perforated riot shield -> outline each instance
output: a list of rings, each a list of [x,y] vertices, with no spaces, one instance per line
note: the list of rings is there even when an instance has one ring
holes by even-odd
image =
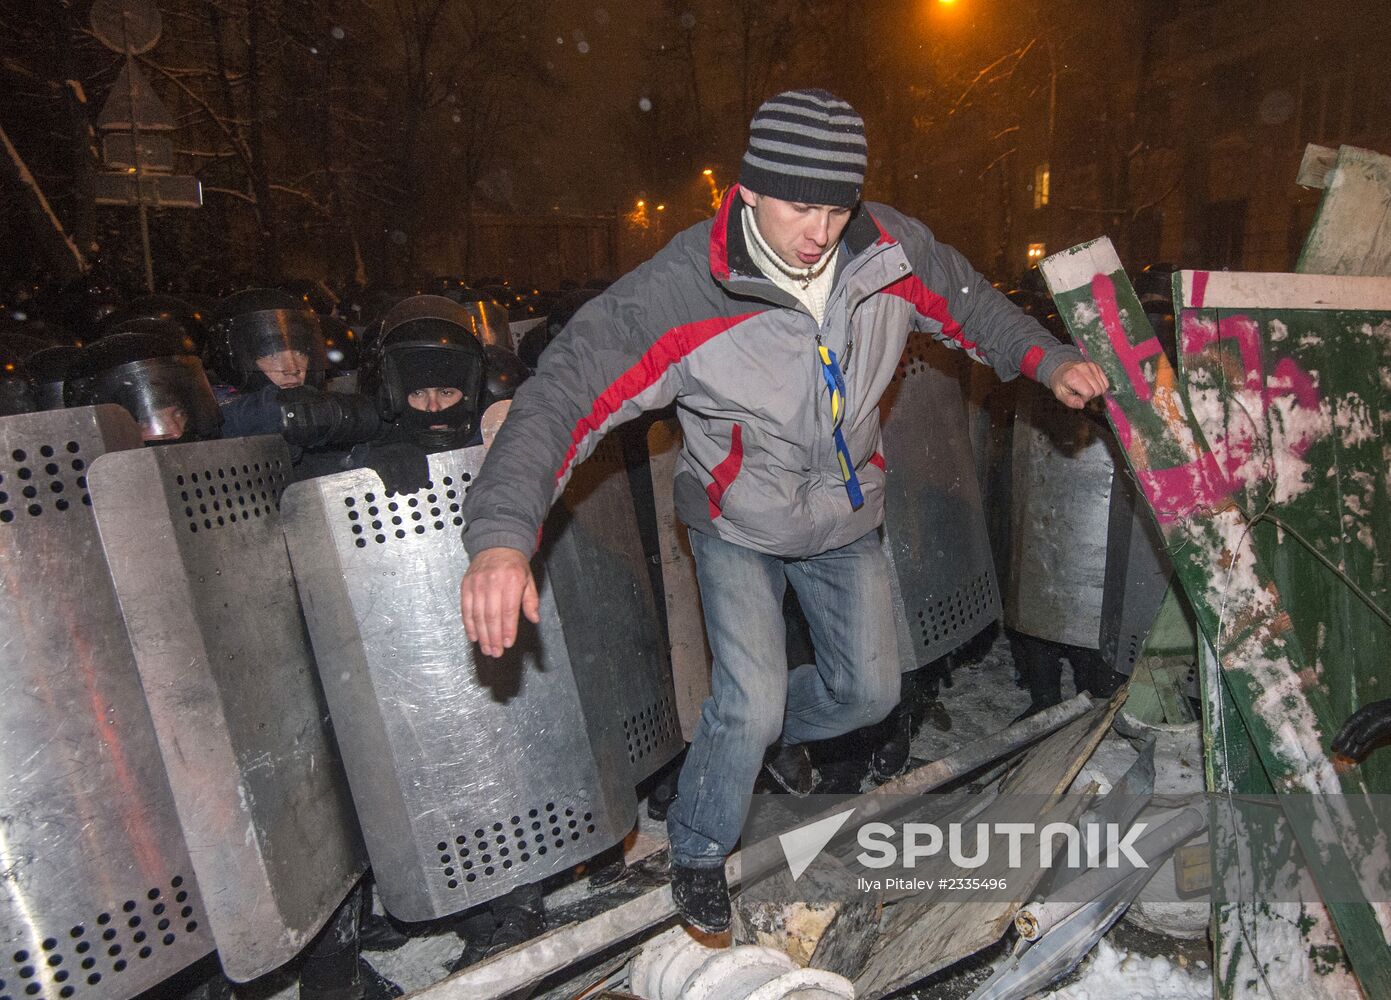
[[[620,840],[631,826],[637,809],[623,733],[615,711],[588,719],[583,689],[600,689],[580,668],[572,670],[550,572],[540,573],[541,626],[523,622],[517,644],[502,659],[483,658],[468,641],[459,618],[459,580],[469,563],[461,538],[463,497],[486,452],[480,447],[430,456],[430,485],[415,494],[386,496],[375,472],[354,471],[295,484],[284,495],[285,530],[300,593],[377,885],[386,909],[403,920],[424,920],[456,912],[579,863]]]
[[[1010,574],[1007,586],[1005,624],[1021,633],[1041,639],[1092,649],[1099,648],[1114,464],[1110,450],[1112,434],[1097,415],[1060,406],[1043,387],[1020,392],[1014,432]]]
[[[1100,626],[1100,652],[1114,670],[1127,675],[1131,673],[1162,605],[1172,574],[1172,565],[1152,513],[1123,462],[1117,464],[1110,497],[1106,562]]]
[[[887,465],[885,500],[885,533],[901,596],[913,656],[904,669],[918,668],[958,648],[1000,616],[1000,602],[967,424],[961,385],[965,358],[919,333],[911,336],[897,372],[881,403],[883,450]]]
[[[90,476],[94,509],[177,806],[224,970],[232,980],[250,980],[289,960],[311,940],[365,869],[365,860],[324,705],[280,527],[279,498],[291,468],[288,448],[279,437],[259,437],[152,448],[109,454],[95,463]]]
[[[134,660],[101,548],[86,481],[89,464],[107,452],[141,447],[140,431],[124,409],[104,406],[0,418],[0,656],[0,957],[0,993],[7,997],[94,998],[121,1000],[139,994],[212,950],[213,942]]]
[[[685,526],[678,520],[674,507],[673,485],[677,460],[682,444],[682,435],[676,420],[668,419],[654,423],[648,433],[649,467],[656,511],[671,666],[678,718],[685,740],[692,739],[705,700],[710,694],[711,655],[706,635],[694,560]]]
[[[554,592],[575,673],[591,678],[588,695],[613,707],[622,730],[634,785],[674,758],[684,746],[666,646],[640,536],[622,448],[615,435],[608,436],[576,470],[546,524],[541,551]]]

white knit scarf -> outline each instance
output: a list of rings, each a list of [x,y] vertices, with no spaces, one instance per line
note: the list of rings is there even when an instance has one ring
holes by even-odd
[[[826,303],[831,289],[834,273],[834,263],[839,250],[839,242],[815,264],[806,268],[793,267],[781,258],[768,244],[757,227],[752,209],[747,207],[742,213],[743,229],[752,259],[761,272],[778,286],[792,295],[805,306],[819,324],[823,321]]]

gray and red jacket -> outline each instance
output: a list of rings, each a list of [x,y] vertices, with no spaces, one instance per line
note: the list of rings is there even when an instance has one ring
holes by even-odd
[[[1082,359],[1076,348],[1060,343],[999,293],[952,248],[938,242],[924,225],[882,204],[862,203],[846,227],[823,323],[756,269],[748,253],[739,214],[746,209],[735,187],[726,196],[716,216],[679,234],[660,252],[580,309],[542,356],[537,374],[522,385],[465,503],[464,544],[471,555],[498,545],[534,552],[545,515],[575,469],[608,430],[640,413],[676,402],[684,439],[674,487],[676,511],[688,527],[765,553],[799,558],[848,544],[882,523],[884,473],[878,406],[912,331],[924,331],[992,366],[1003,380],[1022,374],[1046,383],[1059,364]],[[816,349],[818,336],[841,360],[848,392],[843,432],[863,490],[865,504],[853,510],[840,472],[832,434],[830,402]]]

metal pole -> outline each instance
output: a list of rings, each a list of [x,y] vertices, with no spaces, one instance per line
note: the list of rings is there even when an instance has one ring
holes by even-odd
[[[139,135],[136,124],[136,92],[134,55],[129,40],[128,20],[131,15],[128,10],[122,10],[123,45],[125,49],[130,119],[129,125],[132,143],[139,224],[147,290],[152,295],[155,290],[147,208],[144,195],[143,180],[143,168],[139,144]]]

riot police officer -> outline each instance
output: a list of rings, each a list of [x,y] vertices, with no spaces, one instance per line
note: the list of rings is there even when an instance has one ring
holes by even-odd
[[[343,447],[372,438],[380,429],[373,408],[354,396],[342,395],[332,399],[323,390],[329,363],[319,318],[288,293],[271,289],[248,289],[227,297],[218,307],[208,356],[211,368],[232,394],[222,405],[224,436],[238,437],[262,434],[283,434],[290,445],[295,477],[299,480],[342,470]],[[305,436],[302,414],[317,406],[333,418],[330,434]],[[299,420],[296,434],[287,426],[286,407],[293,407],[291,421]]]
[[[119,324],[112,333],[82,349],[81,355],[73,361],[63,381],[64,400],[68,406],[85,406],[109,403],[123,406],[140,427],[142,438],[147,445],[216,439],[222,418],[200,360],[184,348],[185,333],[178,324],[168,320],[142,319]]]

